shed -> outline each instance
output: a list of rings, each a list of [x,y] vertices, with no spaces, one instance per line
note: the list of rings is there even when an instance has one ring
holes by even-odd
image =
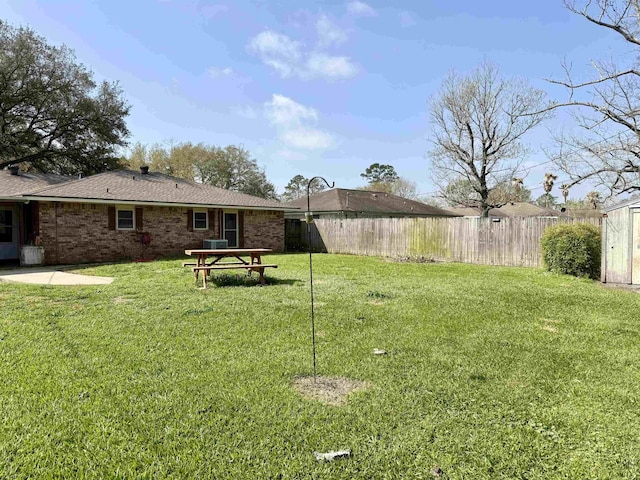
[[[640,199],[634,199],[617,205],[605,210],[602,226],[602,255],[601,278],[602,282],[607,283],[640,284]]]

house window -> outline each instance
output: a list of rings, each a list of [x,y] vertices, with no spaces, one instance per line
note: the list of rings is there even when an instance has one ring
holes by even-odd
[[[135,220],[134,209],[124,209],[117,208],[117,230],[134,230],[135,226]]]
[[[208,221],[208,215],[207,211],[193,211],[193,230],[209,230]]]
[[[235,213],[224,212],[223,234],[223,238],[227,240],[229,248],[238,248],[238,214],[234,212]]]

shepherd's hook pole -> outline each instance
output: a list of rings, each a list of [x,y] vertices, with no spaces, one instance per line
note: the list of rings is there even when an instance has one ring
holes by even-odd
[[[314,383],[316,380],[316,353],[315,330],[314,304],[312,257],[312,251],[310,237],[311,223],[313,223],[313,217],[310,208],[310,188],[312,183],[316,180],[321,180],[330,188],[334,188],[335,182],[329,184],[327,180],[320,176],[315,176],[308,181],[307,188],[307,211],[305,215],[305,220],[307,224],[307,238],[309,254],[310,280],[311,315],[312,337],[313,359],[313,371]]]

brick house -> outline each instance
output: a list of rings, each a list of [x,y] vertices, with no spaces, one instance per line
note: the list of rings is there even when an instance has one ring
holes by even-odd
[[[204,239],[227,239],[229,247],[260,247],[284,251],[284,212],[292,209],[277,202],[161,174],[142,168],[140,172],[123,170],[109,172],[81,178],[19,172],[15,169],[0,171],[0,260],[16,260],[22,246],[37,243],[44,247],[45,264],[61,264],[98,262],[180,255],[188,248],[202,248]]]

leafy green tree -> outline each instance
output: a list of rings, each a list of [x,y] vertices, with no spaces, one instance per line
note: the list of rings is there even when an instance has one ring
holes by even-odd
[[[129,150],[129,155],[125,157],[124,162],[125,166],[131,169],[137,169],[142,166],[147,166],[148,154],[148,148],[140,142],[136,142]]]
[[[548,208],[554,208],[558,205],[558,201],[557,197],[550,194],[545,193],[536,198],[535,204],[541,207]]]
[[[155,145],[150,149],[151,168],[156,171],[162,172],[166,174],[192,180],[197,180],[196,165],[210,156],[210,148],[203,144],[181,143],[168,142],[167,147],[164,148],[159,145]]]
[[[531,190],[526,187],[522,184],[518,184],[510,182],[504,182],[493,188],[489,196],[489,200],[492,204],[501,205],[511,202],[531,202]]]
[[[575,199],[568,198],[564,204],[564,207],[568,209],[583,209],[585,208],[585,204],[583,199]]]
[[[309,179],[299,174],[292,178],[286,186],[283,195],[281,196],[281,200],[287,202],[306,196],[307,192],[307,187],[309,186],[309,192],[312,195],[326,189],[325,185],[320,179],[316,179],[309,185],[310,178]]]
[[[440,196],[448,206],[456,207],[457,206],[475,206],[480,204],[480,197],[470,181],[466,179],[454,179],[446,185],[440,192]]]
[[[125,121],[130,108],[123,98],[121,88],[115,83],[103,82],[97,85],[89,69],[76,61],[73,51],[65,46],[55,47],[47,44],[45,40],[29,28],[15,28],[0,20],[0,168],[21,163],[25,169],[64,174],[91,174],[122,167],[122,160],[116,154],[118,148],[124,146],[129,133]]]
[[[389,184],[398,179],[398,175],[393,166],[385,164],[374,163],[367,167],[364,173],[360,174],[361,177],[365,178],[370,186],[377,184]]]
[[[255,196],[271,199],[278,199],[274,184],[268,180],[264,171],[251,156],[250,152],[241,146],[230,145],[225,147],[221,147],[210,145],[185,143],[167,145],[166,147],[156,144],[149,147],[139,144],[135,145],[126,161],[130,166],[149,165],[151,170]]]
[[[444,189],[442,197],[446,202],[448,206],[472,206],[476,207],[481,206],[482,200],[476,189],[468,179],[459,179],[451,182]],[[506,181],[496,185],[492,188],[487,201],[492,205],[497,206],[510,202],[531,202],[531,191],[518,181],[518,183]]]
[[[274,184],[268,180],[264,171],[258,165],[256,160],[252,158],[250,152],[241,146],[230,145],[223,148],[219,147],[208,147],[209,155],[203,157],[194,161],[195,170],[198,178],[204,183],[231,190],[268,199],[278,199]]]

